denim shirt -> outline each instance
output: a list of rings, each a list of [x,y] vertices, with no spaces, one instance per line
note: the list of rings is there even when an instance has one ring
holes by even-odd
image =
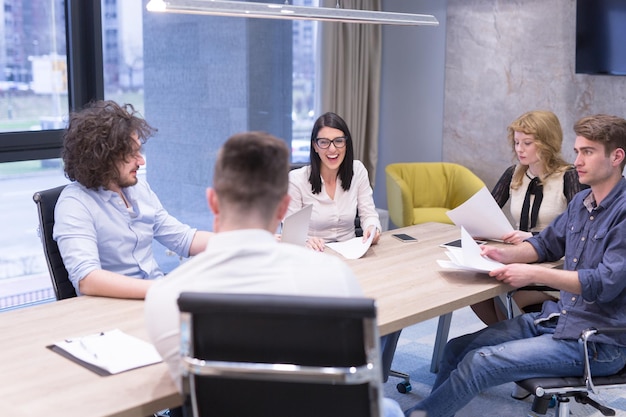
[[[559,316],[554,337],[558,339],[578,339],[583,330],[590,327],[607,327],[626,326],[626,181],[623,177],[620,181],[600,204],[596,206],[591,190],[581,191],[573,198],[566,210],[538,235],[527,240],[537,251],[540,262],[558,260],[564,256],[564,270],[578,271],[578,276],[582,289],[582,295],[561,291],[559,302],[545,302],[539,320]],[[599,342],[622,346],[626,346],[626,334],[598,335],[595,340]]]
[[[79,281],[94,270],[102,269],[135,278],[150,279],[161,277],[163,274],[153,255],[152,243],[156,240],[180,256],[187,257],[196,230],[180,222],[169,214],[146,182],[140,179],[136,185],[122,189],[132,209],[128,209],[125,203],[118,193],[101,188],[97,190],[88,189],[78,183],[70,183],[62,192],[55,208],[55,222],[53,236],[57,243],[70,279],[79,295]]]

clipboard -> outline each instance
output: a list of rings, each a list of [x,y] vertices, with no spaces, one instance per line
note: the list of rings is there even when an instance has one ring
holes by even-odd
[[[107,331],[84,336],[68,338],[45,347],[50,350],[80,365],[101,376],[113,375],[133,369],[158,363],[163,360],[152,344],[125,333],[118,329]]]

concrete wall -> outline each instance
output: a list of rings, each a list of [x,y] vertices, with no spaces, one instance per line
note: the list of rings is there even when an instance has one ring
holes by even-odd
[[[491,188],[505,169],[515,161],[506,138],[506,126],[524,112],[535,109],[551,109],[560,119],[564,132],[563,155],[569,162],[574,160],[572,125],[582,116],[598,113],[608,113],[626,117],[626,77],[574,74],[576,0],[460,0],[407,2],[400,0],[385,0],[385,9],[395,11],[434,14],[443,24],[437,29],[408,30],[389,26],[384,29],[382,112],[380,139],[380,154],[376,177],[375,198],[378,207],[387,207],[384,183],[384,166],[393,162],[439,160],[460,163],[470,168]]]
[[[512,152],[506,141],[506,126],[524,112],[535,109],[551,109],[560,119],[564,134],[563,153],[567,161],[574,161],[573,145],[575,136],[571,127],[580,117],[597,113],[609,113],[624,117],[626,106],[626,77],[574,74],[576,0],[448,0],[446,61],[445,68],[445,106],[443,132],[443,160],[456,162],[466,165],[481,177],[489,187],[493,186],[503,171],[513,162]]]

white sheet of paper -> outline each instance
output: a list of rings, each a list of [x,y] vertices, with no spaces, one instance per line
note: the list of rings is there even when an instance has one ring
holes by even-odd
[[[344,242],[336,242],[326,243],[326,247],[327,246],[339,253],[348,259],[357,259],[363,256],[367,251],[371,245],[372,241],[374,237],[375,233],[372,233],[364,243],[362,237],[356,237]]]
[[[311,215],[313,208],[313,204],[309,204],[284,219],[281,232],[281,243],[289,243],[301,246],[305,246],[308,232]]]
[[[485,257],[481,256],[479,246],[465,229],[461,226],[461,232],[462,248],[450,248],[445,252],[450,260],[437,260],[438,264],[444,268],[467,270],[478,272],[488,272],[504,265],[503,264]]]
[[[55,343],[55,345],[81,360],[96,366],[113,374],[143,366],[161,362],[162,359],[152,344],[125,333],[118,329],[80,337],[71,338]]]
[[[470,235],[476,238],[483,238],[487,239],[500,240],[502,236],[513,231],[514,229],[493,197],[486,187],[483,187],[473,196],[464,203],[456,208],[447,212],[448,217],[453,221],[455,225],[464,227],[468,231]]]

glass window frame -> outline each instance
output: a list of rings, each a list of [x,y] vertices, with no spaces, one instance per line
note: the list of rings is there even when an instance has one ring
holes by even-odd
[[[65,0],[65,4],[67,51],[68,111],[79,109],[92,100],[98,100],[105,99],[103,65],[104,60],[102,44],[103,40],[102,27],[102,0]],[[52,130],[9,132],[0,133],[0,163],[34,160],[59,158],[61,154],[63,129]]]

